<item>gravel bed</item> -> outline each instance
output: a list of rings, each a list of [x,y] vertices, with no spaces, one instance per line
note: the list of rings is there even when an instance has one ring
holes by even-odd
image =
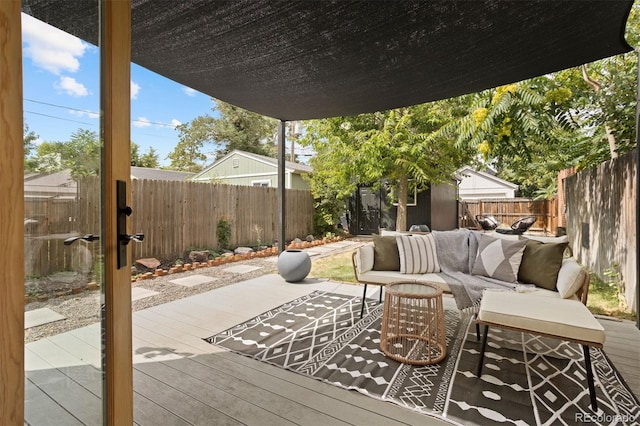
[[[219,266],[199,268],[195,270],[139,281],[132,283],[132,287],[140,287],[160,293],[158,294],[131,302],[133,311],[141,310],[242,281],[277,272],[276,264],[273,258],[256,258]],[[25,330],[25,343],[33,342],[40,339],[96,323],[100,321],[100,292],[96,290],[86,290],[81,293],[52,298],[41,302],[33,302],[26,305],[25,311],[43,308],[48,308],[66,317],[66,319],[29,328]],[[188,287],[174,284],[168,281],[189,276],[195,274],[208,276],[217,278],[217,280],[192,287]],[[225,272],[224,269],[236,265],[260,266],[258,270],[242,274]],[[340,252],[353,250],[352,246],[343,249],[339,249],[314,257],[315,259],[332,255]]]
[[[203,268],[131,283],[133,287],[139,287],[158,292],[159,294],[133,301],[132,306],[133,311],[141,310],[242,281],[268,274],[278,272],[274,260],[267,260],[260,258],[256,258],[230,264]],[[99,290],[93,290],[71,295],[53,298],[40,302],[33,302],[26,305],[25,311],[43,308],[48,308],[66,317],[66,319],[29,328],[25,330],[25,344],[47,337],[96,323],[100,321],[100,294]],[[171,280],[198,274],[217,278],[217,280],[192,287],[188,287],[170,283]],[[223,270],[227,267],[240,264],[260,267],[262,269],[242,274],[230,273]]]

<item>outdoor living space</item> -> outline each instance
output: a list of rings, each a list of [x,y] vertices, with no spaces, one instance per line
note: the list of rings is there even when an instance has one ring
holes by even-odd
[[[339,299],[339,308],[345,310],[346,328],[330,333],[329,341],[339,340],[340,335],[352,333],[356,325],[375,334],[381,308],[378,302],[378,287],[369,288],[365,318],[359,319],[362,286],[312,276],[299,283],[287,283],[278,274],[268,273],[184,298],[137,311],[133,313],[134,421],[138,425],[185,424],[431,424],[460,423],[460,401],[455,398],[456,389],[450,389],[447,410],[457,414],[447,417],[440,412],[430,413],[431,407],[421,409],[394,400],[345,389],[336,378],[313,378],[301,371],[294,361],[283,369],[278,357],[265,358],[263,362],[223,348],[224,342],[214,345],[204,340],[259,316],[274,324],[279,311],[292,311],[301,306],[303,314],[295,313],[294,317],[326,318],[339,318],[317,301],[326,295]],[[90,330],[100,327],[96,324],[27,345],[27,388],[31,403],[47,404],[48,410],[26,410],[31,414],[45,417],[27,419],[28,424],[47,424],[47,419],[63,416],[62,424],[93,424],[91,404],[101,404],[98,397],[80,396],[79,392],[91,393],[92,386],[99,386],[98,375],[81,366],[98,360],[88,360],[83,356]],[[611,318],[599,318],[607,333],[604,352],[638,399],[640,393],[640,333],[631,321],[621,321]],[[435,367],[424,367],[429,371],[451,365],[464,376],[464,356],[473,361],[473,371],[480,347],[471,318],[457,312],[453,297],[444,295],[448,330],[460,319],[457,337],[448,338],[448,358]],[[576,387],[580,395],[571,407],[580,407],[582,418],[575,418],[575,424],[597,415],[589,410],[587,385],[578,377],[573,381],[559,381],[568,387],[557,391],[565,393]],[[635,412],[611,411],[613,401],[601,401],[599,415],[618,415],[620,424],[638,422],[638,404],[632,397],[611,393],[615,401],[626,400]],[[38,346],[56,347],[55,368],[36,363]],[[466,377],[478,391],[465,391],[463,400],[472,405],[477,395],[484,392],[480,378]],[[493,397],[508,397],[507,404],[517,404],[523,389],[505,388]],[[429,400],[432,383],[419,383],[416,399]],[[348,252],[363,243],[352,242],[351,246],[339,243],[333,245],[333,253]],[[484,424],[496,420],[479,416],[473,408],[468,411],[475,424]],[[205,277],[220,267],[202,268],[196,273]],[[607,359],[595,357],[596,371],[601,371]],[[506,382],[516,380],[493,371],[492,375]],[[549,396],[556,390],[550,385],[542,389]],[[599,391],[604,384],[599,377],[596,382]],[[401,366],[398,372],[416,371]],[[562,347],[563,352],[572,356],[569,347]],[[458,352],[451,350],[457,345],[463,349]],[[36,389],[46,389],[48,397]],[[380,345],[374,340],[370,349]],[[292,352],[292,360],[301,354]],[[578,359],[570,365],[582,365]],[[563,374],[558,370],[549,377]],[[370,350],[371,357],[381,357]],[[175,279],[167,276],[155,280]],[[593,421],[604,422],[604,417]],[[257,334],[266,334],[263,328]],[[525,403],[532,404],[528,396]]]

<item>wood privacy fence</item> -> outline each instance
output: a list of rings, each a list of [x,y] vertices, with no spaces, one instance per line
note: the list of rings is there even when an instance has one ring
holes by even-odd
[[[637,307],[636,244],[636,152],[634,151],[616,159],[601,164],[597,167],[582,171],[564,180],[566,211],[567,231],[576,259],[605,281],[609,280],[604,272],[617,273],[623,288],[621,290],[629,306],[636,312]]]
[[[230,246],[272,244],[277,241],[278,223],[277,188],[269,188],[205,183],[146,180],[132,180],[131,185],[133,214],[130,220],[130,232],[144,232],[145,238],[142,243],[131,243],[133,259],[153,257],[163,260],[171,260],[182,257],[188,249],[218,249],[217,225],[222,218],[231,224]],[[93,266],[86,259],[93,259],[100,254],[100,243],[77,242],[70,246],[63,246],[64,239],[74,235],[101,234],[100,221],[100,183],[98,178],[83,178],[78,183],[78,194],[76,199],[41,199],[25,200],[25,217],[39,222],[25,223],[25,271],[28,276],[45,276],[58,271],[77,270],[78,265]],[[286,239],[302,238],[313,233],[314,202],[310,192],[301,190],[286,190]]]
[[[146,180],[132,180],[132,206],[133,210],[131,231],[145,233],[145,242],[133,246],[133,258],[155,257],[159,259],[169,259],[182,256],[187,249],[218,249],[218,238],[217,227],[220,220],[224,219],[230,222],[232,231],[229,243],[232,247],[244,245],[271,244],[277,240],[278,224],[277,188],[243,186],[207,183]],[[290,240],[313,233],[313,197],[309,191],[297,190],[286,190],[286,208],[285,239]]]
[[[510,225],[521,217],[532,216],[536,216],[536,221],[530,229],[533,232],[540,232],[552,235],[556,235],[557,231],[557,207],[555,199],[551,200],[534,200],[519,198],[514,199],[495,199],[473,200],[461,201],[459,209],[460,221],[460,227],[476,227],[475,217],[482,214],[491,215],[500,223]]]

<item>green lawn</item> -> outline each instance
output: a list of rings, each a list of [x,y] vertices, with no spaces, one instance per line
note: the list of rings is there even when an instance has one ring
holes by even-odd
[[[622,319],[635,320],[635,314],[631,313],[629,309],[622,309],[619,305],[615,289],[605,283],[592,275],[587,307],[595,314],[605,315]],[[351,259],[351,251],[345,253],[341,253],[316,260],[314,260],[310,275],[319,278],[327,278],[336,281],[355,283],[355,279]]]
[[[617,295],[616,289],[601,280],[593,274],[591,274],[591,280],[589,290],[588,301],[587,305],[590,311],[597,314],[635,321],[636,315],[631,312],[630,309],[620,306]]]
[[[336,281],[356,283],[351,260],[352,252],[350,251],[318,259],[313,261],[312,268],[309,275],[318,278],[327,278]]]

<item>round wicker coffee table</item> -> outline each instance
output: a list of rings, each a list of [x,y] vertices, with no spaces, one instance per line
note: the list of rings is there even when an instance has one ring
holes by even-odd
[[[395,282],[387,285],[385,289],[385,298],[381,329],[381,339],[380,346],[385,355],[397,361],[415,365],[426,365],[441,362],[446,356],[446,341],[442,289],[434,284],[410,282]]]

